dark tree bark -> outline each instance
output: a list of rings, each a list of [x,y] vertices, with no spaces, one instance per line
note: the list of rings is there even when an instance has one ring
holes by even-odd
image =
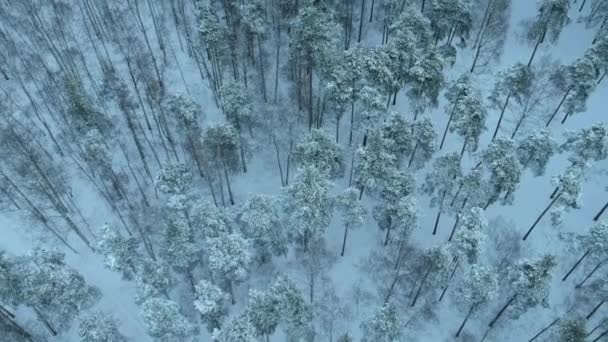
[[[510,98],[512,94],[512,90],[511,92],[510,90],[503,105],[501,109],[501,114],[500,114],[498,122],[492,138],[492,141],[494,141],[499,131],[501,123],[503,119],[504,114],[509,102]]]
[[[595,272],[608,261],[608,259],[603,259],[605,260],[600,261],[588,275],[579,283],[575,286],[575,288],[579,288],[583,286],[590,277],[592,277]]]
[[[365,12],[365,4],[366,0],[361,0],[361,7],[360,20],[359,27],[358,38],[357,42],[360,43],[361,41],[362,36],[363,24]]]
[[[580,265],[583,260],[587,257],[591,250],[586,250],[586,251],[583,255],[573,266],[566,274],[562,279],[562,281],[568,280],[567,279],[576,268]]]
[[[473,313],[475,308],[476,308],[477,304],[472,304],[466,316],[455,335],[455,337],[459,337],[460,334],[467,322],[470,317]]]
[[[488,325],[489,328],[492,328],[499,319],[504,313],[510,305],[514,302],[518,295],[516,294],[512,296],[508,301],[501,309]]]
[[[604,300],[603,300],[599,302],[586,317],[586,320],[589,320],[597,311],[604,303]]]
[[[561,196],[560,192],[550,203],[543,211],[538,217],[526,233],[523,238],[524,242],[528,237],[531,232],[532,232],[543,217],[550,209],[554,204]]]
[[[593,220],[596,221],[598,221],[608,207],[608,202],[607,202],[598,213],[594,216]]]

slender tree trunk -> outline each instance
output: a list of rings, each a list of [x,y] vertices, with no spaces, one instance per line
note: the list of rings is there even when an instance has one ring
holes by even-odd
[[[459,336],[467,322],[470,317],[474,311],[474,310],[477,305],[478,304],[472,304],[466,316],[455,335],[455,337],[459,337]]]
[[[535,45],[531,56],[527,65],[528,69],[530,67],[534,59],[537,52],[539,46],[542,42],[544,39],[545,34],[547,29],[545,28],[543,32],[539,37]]]
[[[559,190],[559,187],[556,187],[550,196],[550,199],[553,199],[557,194]]]
[[[459,223],[460,215],[466,205],[467,201],[468,201],[468,197],[466,197],[463,201],[462,205],[457,215],[456,214],[456,219],[452,228],[452,230],[449,237],[448,242],[450,242],[454,236]]]
[[[580,265],[583,260],[587,257],[591,250],[589,248],[583,255],[573,266],[566,274],[562,279],[562,281],[568,280],[567,279],[576,268]]]
[[[494,325],[498,320],[504,313],[507,309],[513,302],[517,297],[519,295],[515,294],[509,300],[501,309],[491,322],[489,323],[488,327],[491,328],[494,326]]]
[[[449,118],[444,131],[440,145],[439,149],[441,150],[444,144],[450,125],[453,118],[453,115],[454,113],[459,100],[457,97],[450,113]]]
[[[347,223],[345,226],[343,241],[341,253],[341,256],[344,256],[346,243],[347,237],[349,226]]]
[[[431,269],[432,268],[428,267],[422,279],[415,296],[411,304],[411,307],[414,307],[421,293],[422,289],[425,284],[427,278],[430,273]]]
[[[373,19],[374,10],[375,0],[372,0],[371,4],[370,13],[369,22],[372,23]]]
[[[504,114],[509,102],[510,98],[512,94],[512,90],[511,92],[510,90],[503,105],[501,109],[501,114],[500,114],[498,122],[492,138],[492,141],[494,141],[499,131],[501,123],[503,119]]]
[[[54,327],[38,309],[34,306],[35,307],[32,307],[36,314],[39,320],[42,321],[45,326],[52,336],[57,336],[58,333]]]
[[[228,284],[229,293],[232,305],[235,305],[236,303],[233,287],[232,281],[229,281]]]
[[[284,186],[286,185],[284,181],[283,171],[281,162],[280,158],[279,147],[275,137],[274,135],[274,133],[272,138],[273,140],[273,144],[275,148],[277,163],[280,175],[281,185]]]
[[[260,81],[262,90],[263,98],[265,103],[267,102],[266,83],[265,74],[264,63],[263,54],[262,43],[262,39],[261,35],[257,35],[258,39],[257,38],[258,46],[258,62],[260,66],[260,76],[261,80]]]
[[[603,338],[604,336],[608,335],[608,330],[606,330],[596,337],[593,341],[592,339],[592,342],[596,342]]]
[[[355,99],[355,83],[353,80],[352,88],[353,86],[351,97],[352,95],[351,104],[351,109],[350,126],[349,141],[349,145],[353,144],[352,143],[354,124],[354,119]]]
[[[408,168],[410,168],[414,160],[414,158],[416,154],[417,150],[419,146],[419,145],[418,141],[415,145],[414,149],[410,158],[408,162]]]
[[[222,160],[223,166],[224,176],[226,183],[230,201],[231,205],[234,205],[235,203],[232,192],[227,169],[225,164]]]
[[[421,13],[424,13],[426,0],[422,0],[421,5]],[[405,0],[404,0],[404,4],[405,2]]]
[[[596,221],[598,221],[608,207],[608,202],[607,202],[598,213],[594,216],[593,220]]]
[[[586,3],[586,0],[583,0],[578,10],[578,12],[582,12],[583,9]]]
[[[586,317],[586,320],[589,320],[597,311],[604,303],[604,300],[603,300],[599,302]]]
[[[561,318],[555,318],[550,324],[539,331],[536,335],[531,338],[528,342],[532,342],[542,335],[543,334],[560,321],[561,321]]]
[[[360,20],[359,27],[358,38],[357,42],[360,43],[361,41],[362,36],[363,24],[365,12],[365,4],[366,0],[361,0],[361,7]]]
[[[524,241],[528,238],[529,234],[533,231],[536,226],[540,221],[543,217],[550,209],[554,204],[561,196],[561,193],[559,193],[542,212],[535,221],[526,233],[523,238]]]
[[[447,192],[447,190],[444,190],[441,197],[440,204],[436,218],[436,219],[433,230],[432,235],[436,235],[440,218],[443,209],[443,205]]]
[[[392,227],[392,223],[388,225],[385,238],[384,245],[385,246],[387,246],[390,238],[390,234]]]
[[[29,341],[33,341],[30,334],[22,327],[18,323],[14,321],[15,316],[13,314],[6,310],[2,308],[1,310],[0,308],[0,321],[4,321],[11,326],[23,337],[27,340]]]
[[[561,108],[567,97],[570,93],[572,91],[572,87],[570,87],[566,92],[559,103],[557,107],[549,119],[546,123],[545,126],[548,127]]]
[[[489,11],[490,8],[494,0],[488,0],[487,6],[486,6],[479,30],[478,30],[475,41],[472,47],[474,49],[478,48],[478,44],[486,26],[486,20],[488,19]]]
[[[361,185],[359,197],[359,200],[361,200],[364,192],[365,186],[363,185]]]
[[[313,109],[313,79],[312,68],[309,64],[308,69],[308,86],[309,94],[308,101],[309,123],[309,131],[311,131],[313,126],[314,126]]]
[[[449,277],[447,282],[442,291],[442,294],[440,295],[439,302],[441,302],[445,295],[448,289],[450,284],[454,277],[459,265],[460,261],[458,257],[456,257],[454,261],[454,267]]]
[[[277,104],[278,94],[279,81],[280,59],[280,35],[281,33],[280,22],[277,26],[277,38],[276,53],[275,74],[274,96],[274,104]]]
[[[608,259],[603,259],[605,260],[600,261],[588,275],[579,283],[575,286],[575,288],[579,288],[583,286],[590,277],[603,265],[607,262],[608,262]]]

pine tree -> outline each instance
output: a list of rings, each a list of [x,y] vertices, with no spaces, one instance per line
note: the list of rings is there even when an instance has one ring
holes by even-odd
[[[480,255],[483,250],[486,238],[486,234],[487,222],[483,210],[476,207],[460,215],[460,221],[459,230],[454,234],[454,238],[450,246],[452,252],[458,260],[463,259],[469,264],[477,264],[480,260]]]
[[[185,164],[176,164],[174,165],[167,165],[161,170],[156,180],[156,188],[163,193],[170,194],[174,194],[183,193],[191,187],[192,183],[192,175],[190,172],[189,167]]]
[[[286,333],[288,341],[297,341],[304,340],[312,334],[312,311],[311,306],[307,305],[304,298],[292,280],[284,276],[279,276],[270,287],[270,294],[279,302],[278,307],[281,319],[280,323],[283,327]]]
[[[511,0],[487,0],[484,13],[479,22],[479,27],[472,48],[476,50],[470,71],[472,74],[478,66],[488,66],[490,63],[498,60],[503,52],[507,34],[509,30],[511,11]]]
[[[551,271],[556,264],[554,256],[546,255],[541,258],[529,260],[525,259],[518,262],[512,266],[507,270],[507,280],[504,284],[508,286],[511,296],[507,302],[488,325],[490,330],[505,312],[508,312],[509,317],[516,319],[526,311],[539,305],[546,307],[548,306],[548,297],[551,278]]]
[[[326,173],[332,178],[342,175],[344,171],[344,160],[342,148],[336,143],[334,143],[330,137],[320,129],[312,129],[306,141],[295,146],[293,153],[293,157],[301,166],[314,166],[319,170]]]
[[[253,135],[253,128],[258,124],[259,119],[255,117],[251,94],[239,83],[226,83],[219,89],[222,111],[223,109],[227,121],[235,130],[238,137],[238,145],[240,146],[241,160],[243,168],[243,172],[247,172],[245,161],[244,150],[242,147],[245,143],[243,136],[243,130],[248,129],[251,135]]]
[[[415,188],[414,180],[413,176],[409,173],[392,169],[383,182],[382,190],[380,192],[380,198],[381,202],[373,208],[373,215],[381,229],[386,230],[386,235],[384,243],[386,246],[389,241],[391,231],[396,228],[398,236],[397,235],[398,242],[406,241],[409,236],[409,232],[415,227],[415,207],[412,196],[407,196],[414,192]]]
[[[161,296],[168,298],[169,289],[174,285],[170,272],[166,264],[148,259],[144,259],[140,264],[136,277],[137,291],[135,299],[138,304],[142,303],[151,298]]]
[[[581,163],[604,160],[608,158],[608,129],[605,124],[597,122],[588,128],[584,128],[577,132],[567,132],[566,136],[566,140],[560,147],[560,151],[567,151],[571,153],[570,161],[574,163]]]
[[[195,286],[195,294],[194,307],[200,312],[201,318],[205,321],[208,332],[212,332],[216,329],[220,329],[224,318],[228,313],[225,307],[225,305],[228,299],[228,295],[215,285],[205,280],[200,280]]]
[[[214,238],[230,231],[230,226],[229,217],[225,211],[221,208],[216,207],[209,199],[204,199],[195,203],[192,210],[193,212],[192,218],[194,229],[205,237],[210,238]]]
[[[571,21],[568,15],[570,5],[570,1],[566,0],[542,0],[539,4],[538,9],[538,13],[535,19],[528,24],[526,35],[527,40],[535,44],[532,54],[527,65],[529,67],[532,63],[538,48],[547,38],[551,43],[555,43],[559,37],[563,28]]]
[[[443,87],[444,83],[444,75],[443,71],[444,61],[436,49],[432,48],[426,51],[408,71],[407,77],[405,81],[409,88],[406,93],[412,105],[412,109],[414,112],[414,121],[416,121],[418,115],[422,113],[428,108],[433,108],[437,107],[439,94]]]
[[[573,319],[563,320],[559,323],[558,342],[585,342],[587,339],[588,333],[587,335],[586,323],[584,319],[580,318]]]
[[[233,206],[235,203],[229,178],[229,172],[234,171],[238,168],[239,164],[244,165],[244,148],[241,141],[238,138],[237,132],[231,125],[217,125],[219,126],[210,127],[205,131],[203,141],[207,150],[212,158],[215,162],[215,168],[218,175],[221,179],[222,172],[227,186],[230,202]],[[242,170],[246,171],[244,166]],[[223,191],[222,198],[223,200]]]
[[[100,311],[94,311],[84,315],[79,318],[79,342],[126,342],[127,340],[120,332],[118,329],[118,323],[114,317]]]
[[[397,157],[398,163],[399,165],[408,156],[412,154],[414,147],[414,138],[412,130],[412,124],[406,120],[403,115],[394,112],[383,125],[381,128],[382,138],[391,142],[386,145],[390,148],[390,152]]]
[[[280,215],[278,211],[276,200],[272,197],[264,195],[252,195],[241,208],[237,220],[241,225],[243,234],[248,238],[252,239],[253,245],[257,251],[259,260],[263,262],[268,261],[272,255],[282,256],[287,252],[286,239],[280,219]]]
[[[450,131],[455,131],[464,138],[464,143],[460,154],[463,155],[467,149],[472,152],[477,150],[480,136],[486,128],[485,123],[487,113],[480,95],[474,92],[457,103],[454,110],[453,124],[450,129]]]
[[[137,271],[138,266],[142,256],[138,250],[138,242],[133,238],[124,238],[114,226],[106,224],[101,227],[101,234],[98,245],[96,250],[104,257],[104,262],[107,267],[112,270],[120,273],[124,279],[133,279]]]
[[[438,206],[438,212],[433,230],[433,236],[437,233],[438,226],[440,217],[444,209],[444,203],[447,196],[452,196],[460,177],[462,177],[462,173],[460,165],[460,157],[458,153],[454,152],[436,158],[433,164],[433,170],[427,174],[425,182],[422,188],[423,192],[431,196],[431,206]]]
[[[493,301],[497,294],[498,282],[497,276],[495,271],[486,267],[478,265],[473,265],[462,279],[456,290],[454,299],[468,309],[467,313],[455,336],[458,337],[462,331],[468,320],[471,316],[481,311],[485,305]]]
[[[77,317],[81,310],[86,309],[94,305],[100,296],[99,290],[87,284],[83,276],[65,263],[65,255],[57,250],[48,250],[37,248],[19,259],[15,273],[19,275],[20,301],[24,304],[33,308],[37,316],[45,325],[51,334],[55,335],[61,330],[67,329],[73,319]]]
[[[517,63],[508,69],[498,73],[496,82],[489,98],[492,107],[501,111],[497,125],[492,138],[493,141],[498,134],[505,112],[509,105],[511,99],[515,101],[517,105],[522,106],[526,98],[530,94],[533,82],[535,76],[531,68],[525,66],[521,63]]]
[[[412,126],[412,134],[414,137],[414,148],[410,156],[408,163],[408,168],[413,167],[415,169],[421,168],[430,160],[437,149],[437,135],[433,126],[432,122],[433,121],[426,117],[414,122]]]
[[[558,145],[547,130],[537,130],[532,132],[521,140],[518,145],[516,151],[519,162],[523,168],[529,168],[536,177],[544,175],[548,163],[550,159],[557,151]]]
[[[522,170],[516,155],[515,144],[511,139],[505,138],[498,138],[492,142],[484,152],[483,150],[481,158],[483,165],[489,174],[488,186],[489,194],[488,201],[483,209],[486,209],[502,197],[502,204],[511,204],[513,201],[513,195],[521,179]]]
[[[397,310],[391,302],[385,303],[383,307],[379,309],[369,321],[365,322],[362,326],[363,333],[362,342],[370,342],[374,341],[383,342],[388,342],[399,341],[403,336],[401,324]]]
[[[448,101],[448,105],[446,107],[446,112],[449,116],[442,138],[439,149],[443,147],[446,137],[458,105],[462,101],[468,97],[476,93],[476,90],[473,89],[471,81],[471,77],[467,72],[451,83],[446,91],[445,96]]]
[[[146,329],[149,335],[159,342],[176,340],[183,341],[191,341],[196,331],[195,327],[180,313],[178,304],[168,299],[156,298],[151,298],[142,303],[142,313]]]
[[[573,243],[576,243],[574,247],[578,250],[579,249],[584,250],[583,254],[561,280],[565,281],[586,258],[590,258],[593,262],[599,263],[597,265],[603,264],[608,257],[608,251],[605,246],[608,246],[608,222],[596,222],[590,229],[588,234],[582,234],[576,235]]]
[[[349,187],[341,195],[337,197],[336,205],[342,214],[345,227],[344,236],[341,253],[341,256],[344,256],[347,237],[349,229],[357,228],[359,225],[363,224],[367,211],[358,198],[359,194],[357,188]]]
[[[246,314],[241,314],[232,318],[232,320],[225,325],[221,330],[216,330],[213,334],[213,342],[257,342],[259,341],[256,336],[255,329],[249,318]]]
[[[360,199],[364,190],[367,189],[373,191],[379,190],[382,184],[384,177],[388,174],[390,170],[396,167],[396,158],[393,154],[389,153],[390,142],[383,138],[380,131],[375,130],[370,132],[367,144],[365,147],[357,150],[357,157],[358,163],[355,172],[357,181],[356,182],[360,190]]]
[[[446,45],[451,45],[454,37],[459,36],[463,42],[468,38],[473,25],[473,7],[470,0],[435,0],[431,2],[431,7],[429,13],[434,33],[434,37],[436,42],[440,40],[447,39]]]
[[[249,319],[255,330],[257,336],[261,337],[265,336],[267,341],[269,340],[269,336],[274,333],[282,317],[280,315],[278,299],[269,293],[256,290],[250,290],[249,294],[249,298],[246,310]]]
[[[332,213],[333,200],[330,193],[330,189],[331,183],[327,180],[325,175],[313,166],[304,166],[298,173],[293,183],[286,189],[284,194],[285,198],[284,202],[288,223],[293,231],[294,238],[302,239],[304,250],[307,250],[309,240],[313,240],[321,238],[325,230],[329,225]]]
[[[228,234],[223,234],[216,238],[208,238],[206,242],[209,266],[214,275],[215,279],[222,279],[234,305],[236,301],[234,291],[234,287],[248,278],[249,266],[251,259],[249,248],[249,241],[245,239],[238,233],[230,233]]]

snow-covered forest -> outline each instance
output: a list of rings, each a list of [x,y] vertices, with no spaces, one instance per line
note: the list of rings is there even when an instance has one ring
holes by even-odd
[[[0,0],[0,341],[136,342],[297,342],[520,341],[591,342],[608,341],[608,84],[608,0]]]

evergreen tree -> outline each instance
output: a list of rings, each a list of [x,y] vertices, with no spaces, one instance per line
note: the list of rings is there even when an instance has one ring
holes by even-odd
[[[401,324],[397,310],[391,302],[383,304],[385,305],[377,311],[371,319],[362,325],[363,335],[362,342],[370,342],[374,341],[383,342],[388,342],[399,341],[403,336]]]
[[[499,132],[502,121],[511,99],[515,101],[517,105],[522,106],[524,102],[529,95],[533,85],[533,81],[535,76],[531,68],[525,66],[521,63],[517,63],[508,69],[498,73],[496,82],[489,98],[492,107],[501,111],[499,118],[492,140],[494,140]]]
[[[225,325],[221,330],[216,330],[213,334],[213,338],[214,342],[256,342],[260,341],[256,338],[255,329],[251,322],[246,314],[241,314],[232,318],[232,320]]]
[[[79,342],[126,342],[127,340],[119,331],[117,321],[110,315],[99,311],[96,311],[85,314],[79,318]]]
[[[237,220],[241,225],[243,234],[253,241],[253,245],[257,251],[259,260],[263,262],[268,261],[272,255],[283,255],[287,252],[286,239],[280,219],[280,215],[277,208],[276,200],[272,197],[264,195],[252,195],[241,208]]]
[[[295,180],[285,191],[285,210],[287,214],[288,223],[293,231],[294,238],[302,239],[304,250],[307,250],[309,240],[315,240],[321,238],[325,230],[329,225],[332,213],[333,200],[330,194],[330,188],[331,184],[325,177],[325,175],[313,166],[304,166],[299,172]]]
[[[225,303],[229,296],[220,289],[220,288],[205,280],[200,280],[195,286],[195,294],[194,307],[199,311],[202,318],[205,321],[208,332],[212,332],[216,329],[220,329],[224,318],[228,313],[225,307]]]
[[[426,117],[414,122],[412,126],[412,134],[414,138],[414,148],[410,156],[408,163],[408,168],[413,166],[415,170],[423,167],[430,160],[437,149],[437,135],[433,126],[432,122],[433,121]]]
[[[282,317],[279,308],[279,303],[277,298],[268,292],[263,292],[256,290],[250,290],[249,295],[249,299],[246,311],[250,321],[254,328],[257,336],[265,336],[268,341],[270,336],[274,333]]]
[[[380,131],[375,130],[370,132],[367,144],[365,147],[357,150],[357,157],[358,163],[355,170],[357,180],[357,184],[360,189],[360,199],[363,193],[366,188],[372,191],[377,191],[381,187],[384,177],[388,174],[391,169],[396,167],[396,157],[388,151],[391,142],[383,138]]]
[[[559,335],[557,341],[562,342],[585,342],[587,339],[588,334],[587,333],[586,324],[585,319],[579,318],[577,319],[569,319],[560,321],[559,326]]]
[[[444,61],[436,49],[432,48],[425,52],[408,71],[407,77],[405,81],[409,88],[406,93],[412,105],[412,109],[414,112],[414,121],[416,121],[418,115],[422,113],[428,108],[433,108],[437,107],[439,94],[443,87],[444,83],[444,75],[443,71]]]
[[[458,36],[463,41],[467,40],[473,25],[473,7],[470,0],[435,0],[431,2],[429,10],[434,36],[436,42],[440,40],[447,39],[447,45],[451,45],[454,37]]]
[[[220,178],[223,172],[224,179],[226,183],[231,205],[235,204],[230,181],[228,175],[230,171],[234,171],[238,168],[239,164],[243,165],[243,171],[246,173],[244,155],[244,148],[238,138],[236,130],[231,125],[217,125],[219,126],[210,127],[205,131],[203,139],[204,145],[212,158],[215,162],[215,169]],[[223,191],[222,198],[223,200]]]
[[[306,142],[297,144],[293,152],[293,158],[303,166],[314,166],[319,170],[326,173],[333,178],[340,176],[344,171],[344,160],[342,148],[338,144],[334,143],[330,137],[320,129],[313,129],[310,133]]]
[[[138,242],[133,238],[124,238],[114,226],[106,224],[101,227],[101,234],[97,248],[97,250],[104,258],[104,262],[107,267],[112,270],[120,273],[124,279],[133,279],[137,271],[138,266],[142,256],[138,250]]]
[[[142,313],[146,329],[149,335],[159,342],[180,340],[178,341],[191,341],[196,331],[195,327],[180,313],[178,304],[168,299],[156,298],[151,298],[142,303]]]
[[[505,138],[498,138],[491,143],[486,150],[483,151],[481,157],[482,163],[489,174],[488,186],[489,194],[488,201],[483,209],[485,209],[502,197],[502,204],[511,204],[513,201],[513,194],[520,182],[522,170],[516,155],[515,144],[511,139]]]
[[[594,262],[599,263],[596,265],[601,266],[608,257],[608,249],[605,247],[608,246],[608,222],[602,221],[604,222],[598,222],[591,227],[588,234],[580,234],[576,235],[572,246],[578,250],[580,249],[584,251],[583,255],[577,261],[561,280],[565,281],[585,259],[589,257]]]
[[[497,296],[498,281],[497,276],[495,271],[486,267],[477,265],[473,265],[468,271],[457,288],[454,299],[468,309],[467,313],[455,336],[459,336],[470,317],[476,313],[480,312],[484,306],[491,302]]]
[[[223,234],[216,238],[207,238],[207,250],[209,266],[214,275],[215,279],[221,279],[224,283],[231,298],[233,304],[236,302],[233,287],[242,282],[248,277],[250,260],[249,245],[249,241],[245,239],[238,233],[231,233],[227,234]]]
[[[461,100],[455,105],[453,123],[449,131],[455,131],[464,138],[464,143],[461,152],[462,156],[467,149],[472,152],[477,150],[480,136],[486,128],[485,123],[487,113],[480,95],[477,93],[473,93]]]
[[[460,156],[455,152],[439,157],[434,161],[433,170],[427,174],[425,182],[422,188],[423,192],[431,196],[431,206],[438,206],[438,212],[433,230],[433,235],[436,234],[441,214],[444,209],[444,203],[447,196],[452,196],[460,177],[462,177],[462,173],[460,165]]]
[[[405,120],[404,116],[394,112],[383,125],[381,128],[382,138],[389,141],[387,145],[390,149],[391,154],[396,155],[399,165],[408,156],[412,154],[414,147],[414,141],[415,141],[412,130],[412,124]]]
[[[283,325],[288,341],[292,342],[304,340],[312,334],[312,311],[311,307],[307,305],[304,298],[292,280],[283,276],[279,276],[271,286],[269,293],[279,302],[278,307],[281,319],[279,324]]]
[[[472,87],[471,76],[467,73],[465,73],[456,80],[451,83],[449,87],[446,91],[445,96],[448,101],[448,106],[446,106],[446,113],[449,113],[448,121],[442,137],[441,143],[439,149],[443,147],[450,125],[453,119],[457,109],[461,109],[458,106],[460,102],[464,100],[469,96],[476,94],[476,90]]]
[[[170,272],[166,265],[160,262],[148,259],[144,259],[139,266],[136,278],[137,286],[137,292],[135,300],[139,304],[144,302],[150,298],[161,296],[161,295],[168,299],[168,293],[172,285],[174,285],[170,275]]]
[[[230,231],[230,224],[228,215],[223,209],[216,206],[208,199],[203,199],[193,205],[193,213],[192,218],[194,229],[205,237],[210,238],[214,238]]]
[[[526,35],[527,40],[535,44],[534,49],[527,65],[530,66],[536,54],[538,48],[547,38],[551,43],[555,43],[559,37],[563,28],[571,21],[568,15],[570,4],[570,0],[543,0],[539,2],[538,8],[538,12],[535,19],[528,23]]]
[[[336,203],[338,208],[342,214],[345,226],[344,237],[342,247],[341,256],[345,256],[344,255],[348,231],[349,229],[356,228],[363,223],[367,212],[365,208],[358,199],[358,189],[351,187],[345,190],[337,199]]]
[[[176,164],[174,165],[167,165],[161,170],[156,180],[156,188],[160,191],[167,194],[174,194],[183,193],[191,187],[192,183],[192,175],[190,172],[189,167],[185,164]]]
[[[486,234],[487,222],[483,210],[476,207],[460,215],[460,229],[454,234],[454,238],[450,246],[453,255],[460,260],[461,259],[465,259],[468,264],[477,264],[480,260],[480,254],[482,253],[486,238]]]
[[[532,132],[521,140],[518,145],[516,151],[519,162],[523,168],[529,168],[533,173],[537,177],[544,175],[548,163],[550,159],[557,151],[557,144],[550,134],[547,130],[538,130]]]

